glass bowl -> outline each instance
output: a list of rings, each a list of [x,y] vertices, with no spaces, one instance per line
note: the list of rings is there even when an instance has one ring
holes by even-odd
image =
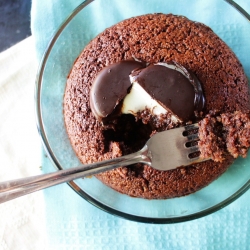
[[[250,63],[248,59],[250,51],[250,15],[232,1],[211,0],[207,1],[193,0],[189,1],[181,0],[129,0],[125,1],[115,0],[88,0],[79,5],[57,31],[50,43],[43,57],[37,77],[36,102],[38,126],[45,148],[52,161],[58,169],[67,169],[80,164],[71,146],[65,129],[63,115],[63,96],[67,77],[75,60],[83,49],[92,39],[106,28],[111,26],[122,20],[135,16],[150,13],[171,13],[185,16],[194,21],[201,22],[211,27],[232,49],[241,61],[249,80],[250,74]],[[244,159],[237,159],[233,165],[220,177],[202,190],[184,197],[162,200],[149,200],[138,198],[134,198],[121,194],[106,186],[94,177],[72,181],[68,184],[81,196],[92,204],[109,213],[134,221],[153,223],[172,223],[192,220],[210,214],[227,205],[244,193],[250,187],[250,157]]]

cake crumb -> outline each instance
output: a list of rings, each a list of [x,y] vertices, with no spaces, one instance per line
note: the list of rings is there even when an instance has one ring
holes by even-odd
[[[110,145],[110,150],[112,153],[112,158],[114,158],[121,157],[122,155],[122,149],[121,151],[120,146],[118,142],[111,142]]]
[[[204,159],[206,158],[210,158],[216,162],[222,162],[225,158],[225,156],[229,154],[236,158],[240,156],[244,158],[247,156],[247,153],[250,146],[250,112],[244,113],[240,111],[235,111],[234,113],[230,113],[216,114],[216,112],[212,112],[199,122],[199,137],[200,141],[198,143],[200,151],[201,152],[200,157]]]

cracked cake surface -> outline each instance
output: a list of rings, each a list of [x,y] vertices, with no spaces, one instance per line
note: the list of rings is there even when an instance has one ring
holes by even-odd
[[[82,163],[89,163],[118,157],[139,150],[151,135],[159,131],[180,126],[172,123],[168,117],[162,118],[162,123],[153,117],[146,111],[139,114],[137,118],[131,115],[121,116],[113,124],[105,126],[97,120],[91,110],[89,97],[92,84],[97,75],[104,67],[123,60],[129,60],[133,58],[150,64],[162,62],[175,61],[194,73],[201,82],[206,102],[203,112],[203,117],[211,110],[217,110],[221,113],[230,113],[236,110],[244,112],[249,111],[249,100],[248,83],[241,64],[230,48],[208,27],[203,24],[191,21],[183,16],[177,16],[170,14],[148,14],[127,19],[105,30],[92,40],[84,49],[75,62],[67,80],[64,99],[64,115],[67,132],[74,150]],[[164,172],[156,170],[144,164],[136,164],[128,167],[124,167],[96,175],[99,180],[119,192],[132,196],[150,199],[159,199],[177,197],[192,193],[204,187],[220,176],[235,159],[227,154],[222,162],[209,161]]]

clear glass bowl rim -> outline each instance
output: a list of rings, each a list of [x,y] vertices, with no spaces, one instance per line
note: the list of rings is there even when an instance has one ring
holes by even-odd
[[[228,205],[234,201],[247,191],[250,187],[250,180],[232,195],[223,201],[209,208],[191,215],[182,216],[174,218],[155,218],[138,216],[125,213],[109,207],[103,204],[97,200],[93,198],[84,192],[74,181],[68,182],[68,184],[74,191],[91,204],[100,209],[106,212],[119,217],[129,220],[137,222],[156,224],[167,224],[183,222],[192,220],[200,218],[206,216],[215,212],[223,208]],[[42,120],[41,105],[41,89],[44,70],[51,51],[58,38],[64,29],[75,16],[84,8],[95,0],[86,0],[73,10],[73,11],[66,19],[61,25],[55,33],[47,47],[44,53],[38,69],[36,80],[35,95],[35,101],[36,121],[38,130],[45,150],[50,159],[54,164],[57,169],[62,170],[63,168],[57,160],[49,144],[45,131]],[[250,22],[250,15],[240,6],[232,0],[223,0],[227,3],[233,7],[237,11],[241,14]]]

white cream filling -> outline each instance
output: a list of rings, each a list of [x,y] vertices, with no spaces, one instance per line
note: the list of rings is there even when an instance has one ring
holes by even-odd
[[[164,107],[150,96],[139,83],[134,80],[132,76],[130,76],[130,80],[132,84],[131,90],[130,91],[126,96],[123,101],[123,103],[121,111],[123,114],[131,114],[136,115],[136,113],[145,110],[146,108],[150,110],[151,114],[154,115],[158,116],[162,114],[172,113],[171,114],[171,119],[173,122],[177,122],[181,120],[179,118]]]

